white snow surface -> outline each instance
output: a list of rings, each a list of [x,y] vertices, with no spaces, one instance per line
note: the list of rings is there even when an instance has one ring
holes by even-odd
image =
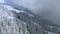
[[[57,33],[47,32],[49,33],[47,34],[59,34]]]
[[[5,3],[7,1],[1,0],[0,1],[0,3]]]

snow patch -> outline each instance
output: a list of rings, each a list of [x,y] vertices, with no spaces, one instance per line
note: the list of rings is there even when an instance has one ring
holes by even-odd
[[[14,8],[13,7],[8,5],[5,5],[3,6],[9,10],[13,10]]]
[[[58,34],[56,33],[48,32],[48,34]]]
[[[0,3],[6,3],[6,1],[2,0],[0,0]]]

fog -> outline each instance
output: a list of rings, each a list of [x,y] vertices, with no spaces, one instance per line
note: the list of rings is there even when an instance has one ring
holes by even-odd
[[[60,26],[60,0],[6,0],[6,1],[15,3],[19,5],[23,6],[31,10],[32,10],[32,12],[38,15],[42,16],[47,19],[48,19],[54,23],[55,24]]]

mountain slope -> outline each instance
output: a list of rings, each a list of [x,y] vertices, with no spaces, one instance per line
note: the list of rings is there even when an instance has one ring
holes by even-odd
[[[0,10],[2,9],[4,9],[4,11],[2,11],[2,12],[0,11],[0,13],[2,13],[2,14],[0,14],[0,16],[4,16],[4,19],[2,20],[3,23],[5,22],[7,23],[6,25],[8,24],[8,20],[10,24],[10,26],[8,27],[7,26],[4,26],[8,28],[10,27],[11,30],[12,28],[14,29],[14,28],[17,28],[15,30],[17,29],[17,33],[16,33],[16,31],[14,32],[14,30],[13,30],[13,33],[16,33],[17,34],[18,33],[19,34],[21,33],[21,34],[26,34],[26,33],[29,34],[30,33],[30,34],[40,34],[41,33],[42,34],[48,33],[46,31],[54,32],[54,33],[59,33],[60,32],[60,30],[59,30],[59,26],[52,24],[52,22],[46,19],[45,19],[43,17],[34,14],[30,10],[21,6],[17,5],[13,3],[5,3],[0,5],[0,7],[2,7],[2,8],[0,8]],[[5,18],[5,17],[7,17],[8,19]],[[11,19],[11,22],[10,22],[10,19]],[[4,16],[5,14],[6,16]],[[14,23],[13,25],[12,23]],[[19,29],[21,27],[21,29]],[[6,33],[8,33],[7,31]],[[6,20],[6,21],[3,20]],[[3,30],[3,29],[0,29]],[[6,29],[9,30],[9,29]],[[2,15],[2,14],[4,14]],[[9,19],[9,18],[11,18]],[[11,23],[11,22],[13,22]],[[19,30],[21,30],[19,31]],[[22,31],[20,32],[20,31]],[[11,6],[12,6],[12,7]],[[10,8],[11,7],[11,8]],[[7,14],[6,13],[7,13]],[[2,19],[2,18],[1,18]],[[1,22],[1,21],[0,21]],[[7,21],[7,22],[6,21]],[[2,24],[2,23],[1,23]],[[13,26],[13,27],[12,26]],[[2,27],[1,28],[2,28]],[[12,28],[11,27],[12,27]],[[4,30],[5,31],[5,30]],[[10,31],[11,32],[11,31]],[[19,32],[19,33],[18,32]]]
[[[34,23],[39,25],[36,26],[40,25],[38,26],[40,26],[44,29],[50,31],[50,32],[54,32],[59,33],[60,32],[58,28],[60,28],[60,26],[58,26],[54,24],[50,21],[46,19],[41,16],[39,16],[33,13],[28,9],[22,6],[20,6],[10,2],[9,4],[8,2],[4,4],[10,5],[17,9],[18,10],[22,10],[23,12],[16,13],[15,11],[16,15],[17,13],[17,18],[27,23],[30,22],[31,23],[32,21],[34,25]],[[55,28],[56,27],[57,27],[56,32],[55,29],[52,29]],[[50,26],[53,26],[53,28],[52,27]],[[12,4],[13,4],[13,5],[12,6]],[[50,30],[50,28],[51,28],[51,29]]]

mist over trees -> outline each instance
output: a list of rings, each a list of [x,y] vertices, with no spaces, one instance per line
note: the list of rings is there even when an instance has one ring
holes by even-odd
[[[49,19],[50,20],[55,24],[59,25],[60,27],[60,20],[59,22],[60,18],[60,0],[5,0],[11,2],[12,2],[25,7],[31,10],[32,10],[32,12],[36,14],[44,17],[45,18]]]

